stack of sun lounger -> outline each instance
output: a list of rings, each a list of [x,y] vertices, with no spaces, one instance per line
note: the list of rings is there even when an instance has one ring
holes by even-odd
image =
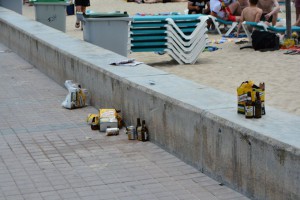
[[[200,54],[205,48],[208,41],[206,23],[208,17],[199,15],[164,15],[160,16],[133,16],[130,28],[130,46],[131,52],[148,52],[167,53],[180,64],[192,64],[196,62]]]

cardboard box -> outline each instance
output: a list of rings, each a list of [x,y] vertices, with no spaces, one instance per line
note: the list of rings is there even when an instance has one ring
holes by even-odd
[[[264,105],[265,101],[265,87],[263,82],[263,85],[257,86],[252,82],[254,81],[244,81],[237,89],[237,112],[241,114],[245,114],[245,105],[247,97],[247,93],[250,92],[251,92],[251,97],[252,101],[255,101],[256,96],[256,92],[259,92],[261,100]]]
[[[107,128],[118,128],[118,120],[115,118],[100,118],[100,132],[105,132]]]

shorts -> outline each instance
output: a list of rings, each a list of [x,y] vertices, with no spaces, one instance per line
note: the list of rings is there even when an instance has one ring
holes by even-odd
[[[75,6],[86,6],[84,7],[90,6],[90,0],[75,0]]]
[[[230,21],[236,22],[236,16],[232,15],[232,13],[229,7],[227,7],[225,8],[228,15],[228,16],[227,20]]]
[[[266,21],[270,23],[272,22],[273,16],[273,15],[267,20],[265,19],[265,15],[269,14],[267,13],[263,13],[260,19],[260,21]]]

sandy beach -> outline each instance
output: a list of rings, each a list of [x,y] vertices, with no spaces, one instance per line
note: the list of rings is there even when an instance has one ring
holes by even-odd
[[[168,55],[159,55],[152,53],[133,53],[128,56],[134,58],[138,61],[141,61],[151,66],[162,70],[196,82],[200,84],[205,85],[236,95],[236,89],[243,81],[252,80],[256,83],[265,82],[266,86],[266,109],[270,106],[300,116],[300,55],[285,55],[286,50],[282,50],[265,52],[254,51],[253,49],[239,49],[246,44],[235,44],[235,38],[227,39],[223,44],[216,44],[222,37],[218,35],[209,34],[210,45],[221,49],[213,52],[203,52],[199,57],[196,63],[192,65],[180,65]],[[91,5],[88,9],[94,11],[104,12],[115,11],[126,11],[131,15],[138,13],[178,12],[183,13],[187,6],[187,2],[145,4],[129,3],[123,0],[111,0],[107,1],[101,0],[91,0]],[[71,15],[67,17],[67,31],[66,33],[79,39],[83,39],[83,31],[74,27],[75,21],[75,15]],[[29,6],[26,3],[23,8],[23,15],[28,17],[34,19],[35,15],[34,6]],[[292,24],[295,20],[295,8],[292,4]],[[285,7],[281,6],[283,12],[279,13],[281,18],[285,18]]]

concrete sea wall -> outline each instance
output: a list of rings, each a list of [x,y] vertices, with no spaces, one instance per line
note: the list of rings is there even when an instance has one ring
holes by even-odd
[[[91,92],[92,105],[98,108],[113,107],[121,110],[127,124],[135,124],[137,117],[145,119],[150,131],[151,142],[155,143],[206,174],[253,199],[284,200],[291,200],[300,199],[300,118],[271,108],[267,106],[267,114],[260,119],[249,120],[236,113],[236,97],[232,95],[186,80],[144,64],[134,67],[112,66],[108,63],[125,59],[126,58],[109,51],[69,36],[61,32],[0,7],[0,42],[7,46],[41,71],[61,85],[69,78],[80,83]]]

